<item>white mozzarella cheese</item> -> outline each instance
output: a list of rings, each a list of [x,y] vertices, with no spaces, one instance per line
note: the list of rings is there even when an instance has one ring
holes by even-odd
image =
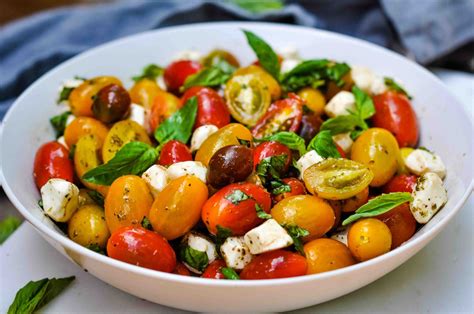
[[[384,80],[381,76],[376,75],[373,71],[366,67],[360,66],[351,66],[351,76],[353,81],[356,86],[367,93],[375,95],[381,94],[387,90]]]
[[[202,252],[205,252],[208,258],[208,264],[212,263],[217,257],[217,252],[215,244],[207,237],[203,235],[196,232],[190,232],[184,236],[183,240],[183,244],[188,246],[195,250]],[[184,261],[183,261],[186,267],[191,271],[198,274],[203,272],[194,268]]]
[[[383,77],[379,76],[375,76],[370,87],[370,93],[373,95],[378,95],[383,93],[387,90],[387,86],[385,84]]]
[[[130,113],[128,119],[133,121],[139,124],[145,128],[146,129],[147,129],[146,118],[146,111],[144,107],[140,105],[133,103],[132,103],[130,107]]]
[[[166,187],[170,180],[167,169],[165,167],[158,165],[154,165],[149,168],[142,174],[142,178],[147,184],[154,197]]]
[[[66,120],[65,126],[67,126],[73,122],[75,119],[77,117],[72,114],[71,114],[69,115],[68,116]]]
[[[296,47],[290,46],[286,46],[277,50],[279,55],[284,59],[300,59],[300,56]]]
[[[446,174],[446,168],[440,156],[439,156],[424,149],[416,149],[405,158],[405,164],[409,171],[415,174],[420,175],[429,172],[436,173],[442,180]]]
[[[298,169],[300,172],[300,178],[301,180],[306,169],[315,164],[320,162],[325,159],[319,155],[316,151],[312,150],[311,150],[299,158],[296,164]]]
[[[413,200],[410,204],[410,209],[417,222],[424,224],[428,222],[448,200],[447,196],[447,192],[443,185],[442,181],[438,175],[431,172],[429,172],[422,175],[418,178],[417,183],[412,193]]]
[[[353,146],[353,141],[351,137],[349,132],[345,133],[338,134],[332,137],[332,138],[337,145],[340,146],[345,153],[348,154],[351,152],[352,144]]]
[[[41,196],[45,213],[54,220],[58,222],[67,222],[78,208],[79,204],[79,189],[71,182],[61,179],[54,178],[49,180],[46,184],[41,187]]]
[[[355,111],[355,99],[354,95],[350,92],[346,91],[341,91],[335,95],[327,104],[324,109],[327,115],[332,118],[343,115],[349,115],[349,111]]]
[[[285,73],[289,72],[302,62],[301,61],[300,59],[295,59],[289,58],[287,59],[283,59],[282,63],[281,64],[281,73]]]
[[[64,146],[66,148],[68,148],[68,146],[66,142],[65,143],[65,139],[64,136],[62,136],[58,138],[57,141],[58,142]]]
[[[184,50],[179,52],[174,56],[173,60],[176,61],[185,60],[198,61],[201,59],[202,55],[200,51],[194,50]]]
[[[167,170],[168,175],[170,180],[172,180],[183,176],[190,175],[195,176],[205,183],[206,183],[207,171],[208,171],[206,166],[200,162],[194,161],[183,161],[185,162],[180,162],[170,165]]]
[[[245,243],[250,250],[251,254],[259,254],[270,251],[287,247],[293,244],[293,240],[288,234],[286,230],[274,219],[269,219],[259,226],[249,231],[244,235],[244,239]]]
[[[337,240],[338,241],[346,245],[347,247],[348,243],[347,236],[348,236],[349,226],[346,226],[336,230],[336,232],[331,235],[331,239]]]
[[[218,131],[218,127],[214,125],[204,125],[199,127],[193,132],[193,134],[191,140],[191,151],[195,151],[199,149],[204,141],[210,136],[216,132]]]
[[[164,91],[168,90],[167,89],[167,88],[166,84],[164,80],[164,76],[163,75],[159,75],[161,76],[158,76],[156,81],[158,86]]]
[[[220,248],[221,254],[225,261],[227,266],[234,269],[241,270],[252,260],[253,256],[244,241],[244,237],[228,237],[225,241]]]

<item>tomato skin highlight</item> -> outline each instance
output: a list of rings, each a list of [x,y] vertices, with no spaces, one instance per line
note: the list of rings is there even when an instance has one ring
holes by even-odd
[[[178,162],[188,161],[192,161],[192,156],[191,152],[187,146],[179,141],[176,140],[172,140],[163,145],[157,164],[164,166],[168,166]]]
[[[307,263],[305,258],[298,254],[283,250],[275,250],[257,256],[244,268],[240,274],[240,278],[245,280],[262,279],[269,279],[293,277],[306,275],[307,271]]]
[[[283,169],[281,175],[288,172],[292,157],[291,151],[286,145],[273,141],[268,142],[264,142],[258,145],[254,150],[253,158],[254,160],[254,168],[256,169],[257,167],[265,158],[282,155],[286,155],[287,156],[285,164]]]
[[[384,128],[393,133],[400,147],[415,147],[418,141],[419,133],[416,115],[409,100],[405,95],[392,91],[387,91],[387,92],[374,96],[373,99],[376,113],[372,118],[372,122],[374,127]]]
[[[35,157],[33,174],[35,179],[36,186],[40,189],[50,178],[58,178],[73,182],[74,174],[73,162],[69,158],[69,151],[61,144],[55,141],[51,141],[42,145],[36,153]]]
[[[418,177],[415,175],[409,175],[401,174],[393,177],[387,184],[383,186],[383,193],[402,192],[406,192],[411,193],[415,187]]]
[[[108,256],[127,263],[155,270],[166,272],[173,272],[176,266],[176,257],[174,251],[165,238],[158,234],[140,227],[122,227],[114,232],[108,241],[107,248]]]
[[[291,191],[290,192],[286,192],[276,195],[271,196],[273,197],[274,203],[276,203],[284,199],[292,196],[301,195],[305,195],[306,193],[306,189],[303,182],[295,178],[286,178],[281,180],[286,184],[290,186]]]
[[[258,204],[266,213],[270,213],[271,203],[271,198],[269,193],[263,188],[252,183],[235,183],[227,186],[221,189],[206,201],[202,209],[202,219],[206,225],[210,233],[215,235],[217,232],[217,226],[225,227],[231,230],[234,236],[243,235],[251,229],[255,227],[264,220],[258,218],[255,205]],[[236,192],[238,189],[249,196],[249,199],[243,200],[235,204],[226,198]]]
[[[203,125],[212,124],[220,128],[230,123],[230,113],[223,98],[214,90],[210,88],[195,86],[187,90],[181,98],[182,107],[192,96],[197,96],[198,107],[196,119],[194,126],[195,129]]]
[[[303,102],[296,94],[290,93],[288,98],[276,101],[277,102],[272,103],[264,115],[260,118],[252,129],[252,135],[256,138],[262,138],[281,131],[286,131],[297,132],[301,124],[303,113]]]
[[[201,276],[202,278],[215,279],[225,279],[225,277],[221,271],[222,268],[227,266],[224,260],[218,259],[209,264],[206,268]]]
[[[196,73],[202,69],[202,65],[198,62],[189,60],[180,60],[172,63],[165,69],[164,74],[164,80],[166,85],[170,91],[174,93],[178,93],[180,88],[184,83],[187,77],[191,75]]]

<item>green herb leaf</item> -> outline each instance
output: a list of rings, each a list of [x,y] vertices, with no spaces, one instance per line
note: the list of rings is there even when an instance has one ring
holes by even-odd
[[[250,199],[251,197],[242,191],[238,189],[234,190],[233,190],[231,194],[226,195],[225,198],[226,199],[232,202],[232,204],[237,205],[242,201]]]
[[[90,170],[83,175],[82,179],[88,182],[101,185],[111,185],[115,179],[121,176],[131,174],[136,175],[140,175],[156,161],[158,155],[155,149],[146,143],[138,142],[129,142],[121,148],[111,160],[107,163]]]
[[[56,137],[58,138],[64,134],[64,131],[66,127],[66,123],[68,118],[71,113],[72,112],[68,111],[61,114],[54,116],[50,119],[50,122],[53,127],[54,128],[56,133]]]
[[[265,158],[258,164],[256,168],[256,172],[264,184],[273,179],[280,179],[280,173],[284,170],[285,164],[288,158],[286,154],[281,155],[273,156]]]
[[[106,255],[105,251],[96,243],[92,244],[91,244],[87,246],[87,248],[97,253],[104,255]]]
[[[74,156],[76,148],[76,144],[74,144],[69,148],[69,152],[68,157],[70,160],[74,160]]]
[[[136,82],[146,78],[147,79],[153,80],[153,81],[163,74],[164,70],[163,68],[155,64],[150,64],[143,68],[143,69],[141,74],[133,77],[131,78]]]
[[[323,131],[320,131],[310,142],[308,146],[308,150],[316,150],[317,154],[324,158],[340,158],[341,156],[332,138],[331,132],[327,130]]]
[[[345,83],[344,79],[343,81],[343,76],[347,74],[350,70],[350,67],[345,63],[334,63],[327,67],[327,68],[326,72],[327,76],[331,81],[335,82],[337,86],[342,87]]]
[[[375,108],[371,97],[355,85],[352,89],[352,93],[353,93],[355,97],[356,107],[356,114],[363,120],[367,119],[371,117],[375,114]]]
[[[18,291],[13,302],[10,306],[7,313],[10,314],[26,314],[33,313],[45,305],[63,291],[75,278],[74,276],[70,277],[57,279],[55,278],[50,279],[46,278],[38,281],[31,281]]]
[[[312,74],[312,73],[320,71],[324,69],[328,66],[330,62],[328,60],[324,59],[314,59],[312,60],[307,60],[302,62],[295,67],[290,71],[284,74],[283,77],[282,81],[286,81],[289,78],[293,76]]]
[[[412,197],[410,193],[406,192],[394,192],[396,193],[383,194],[377,197],[370,200],[364,205],[359,208],[354,214],[345,219],[342,224],[344,226],[353,222],[361,218],[375,217],[382,214],[387,212],[396,207],[404,203],[412,201]]]
[[[267,11],[278,10],[284,7],[284,5],[283,1],[279,0],[257,0],[259,1],[253,0],[232,0],[232,2],[244,9],[250,12],[255,13],[262,13]]]
[[[187,77],[183,85],[180,89],[181,92],[183,92],[191,87],[195,86],[212,87],[219,86],[226,83],[229,79],[231,75],[225,72],[220,68],[216,66],[205,68],[204,69],[194,74]]]
[[[38,199],[38,203],[37,201],[39,207],[42,209],[44,209],[43,202],[43,201],[41,198],[39,201]]]
[[[330,131],[332,135],[336,135],[342,133],[350,132],[354,130],[358,127],[362,127],[363,126],[362,122],[360,118],[354,115],[344,115],[338,116],[324,121],[320,128],[321,131]]]
[[[257,56],[260,64],[263,68],[277,80],[279,79],[280,66],[277,54],[273,50],[270,45],[261,38],[255,34],[249,31],[243,30],[249,44]]]
[[[264,211],[262,207],[257,203],[255,203],[255,207],[256,211],[258,217],[262,219],[271,219],[272,217],[271,215]]]
[[[287,192],[291,192],[291,188],[290,185],[287,184],[280,180],[274,180],[270,182],[271,189],[271,193],[274,195],[277,195],[282,194]]]
[[[385,84],[389,90],[391,90],[395,91],[404,95],[409,99],[412,99],[412,96],[400,85],[393,79],[389,77],[384,77],[384,80]]]
[[[216,226],[217,232],[215,237],[215,241],[218,253],[220,250],[220,246],[224,243],[227,238],[232,236],[233,234],[231,229],[218,225]]]
[[[272,135],[256,141],[262,142],[269,141],[275,141],[285,145],[292,150],[294,150],[298,151],[300,155],[304,155],[306,152],[306,147],[304,139],[296,134],[292,132],[283,131],[283,132],[276,133]]]
[[[16,217],[12,216],[10,216],[0,221],[0,245],[4,243],[9,236],[21,225],[21,220]]]
[[[151,222],[148,217],[144,216],[146,217],[143,217],[141,224],[143,228],[150,230],[154,230],[153,229]]]
[[[240,279],[239,275],[235,272],[235,270],[229,267],[222,267],[220,270],[226,279],[233,280],[238,280]]]
[[[102,207],[104,207],[104,199],[103,195],[98,192],[94,190],[90,190],[92,191],[88,191],[87,193],[92,199],[96,204]]]
[[[198,105],[196,96],[189,99],[181,109],[176,112],[170,117],[160,124],[155,131],[154,135],[157,141],[162,144],[170,140],[177,140],[183,143],[187,143],[191,135],[193,126],[196,118]]]
[[[189,246],[182,246],[180,252],[180,256],[181,260],[189,266],[201,272],[206,268],[209,263],[209,260],[206,252],[203,252],[195,249]]]
[[[283,226],[286,230],[293,240],[295,249],[302,255],[305,256],[304,250],[303,249],[303,245],[302,238],[309,235],[309,231],[300,227],[296,225],[283,225]]]
[[[247,147],[250,147],[251,142],[250,141],[238,138],[239,144]]]
[[[66,101],[68,100],[71,93],[74,89],[73,87],[63,87],[61,91],[60,92],[59,97],[57,101],[58,105],[59,104],[64,101]]]

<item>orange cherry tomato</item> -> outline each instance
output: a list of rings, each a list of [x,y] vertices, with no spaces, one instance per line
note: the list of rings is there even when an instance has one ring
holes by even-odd
[[[170,93],[163,91],[157,92],[152,105],[149,115],[149,125],[152,132],[165,120],[171,116],[174,113],[181,108],[181,102],[177,97]]]
[[[85,135],[92,134],[96,136],[100,141],[100,143],[104,143],[109,130],[103,123],[93,118],[87,117],[76,117],[65,129],[64,136],[66,144],[70,147],[76,144],[80,137]]]
[[[164,75],[164,79],[167,86],[170,91],[174,93],[178,93],[180,88],[184,83],[187,77],[191,75],[196,73],[202,69],[202,65],[198,62],[189,60],[180,60],[172,63],[165,69]]]
[[[392,235],[392,240],[391,249],[397,248],[404,242],[410,239],[415,233],[417,224],[415,219],[409,208],[409,204],[407,203],[401,205],[394,208],[388,212],[378,216],[375,218],[379,219],[387,225]]]
[[[265,212],[270,213],[271,201],[270,195],[266,190],[261,187],[251,183],[236,183],[224,187],[207,200],[202,210],[202,219],[206,225],[210,233],[217,234],[217,225],[230,229],[235,236],[244,235],[246,232],[260,224],[263,220],[258,218],[256,208],[257,203]]]
[[[400,192],[407,192],[411,193],[415,187],[417,182],[418,177],[415,175],[409,175],[402,174],[394,176],[383,188],[383,192],[385,193]]]
[[[63,145],[55,141],[54,141],[43,144],[37,151],[35,156],[33,177],[34,175],[36,186],[40,189],[50,178],[58,178],[73,182],[74,174],[73,166],[72,162],[69,158],[69,152]]]
[[[109,239],[107,245],[107,253],[109,257],[131,264],[155,270],[166,272],[173,272],[176,265],[176,257],[174,251],[165,238],[158,234],[140,227],[131,227],[129,226],[120,228],[113,233]]]
[[[144,78],[135,83],[128,93],[130,93],[131,101],[134,103],[142,105],[144,108],[149,109],[152,107],[153,101],[155,97],[158,93],[162,92],[162,90],[155,81],[150,79]]]
[[[387,91],[387,92],[374,96],[373,99],[376,112],[372,118],[373,127],[378,127],[386,129],[393,133],[400,147],[415,147],[418,141],[419,133],[416,115],[408,98],[403,94],[392,91]]]
[[[173,271],[174,275],[175,274],[186,276],[191,276],[191,274],[190,272],[183,263],[177,261],[175,269]]]
[[[269,279],[293,277],[305,275],[307,272],[307,263],[305,258],[299,254],[283,250],[275,250],[258,255],[244,268],[240,274],[240,278],[245,280],[262,279]]]
[[[178,162],[188,161],[192,161],[192,156],[191,152],[188,147],[184,144],[176,140],[172,140],[167,142],[163,146],[157,164],[165,166],[168,166]]]
[[[320,238],[304,244],[304,250],[308,266],[307,274],[313,274],[325,272],[349,266],[357,263],[347,246],[336,240],[325,238]]]
[[[222,268],[227,266],[226,265],[225,261],[221,259],[217,259],[208,265],[201,276],[202,278],[217,279],[225,279],[225,277],[221,271]]]
[[[303,182],[295,178],[286,178],[282,180],[282,181],[290,187],[290,192],[286,192],[276,195],[271,196],[273,197],[274,203],[277,203],[286,198],[293,196],[300,195],[304,195],[306,194],[306,190]]]
[[[368,218],[366,219],[362,219],[354,223],[350,228],[348,234],[348,246],[353,256],[359,261],[365,261],[386,253],[390,251],[392,243],[392,236],[390,230],[387,225],[380,220],[373,218]]]

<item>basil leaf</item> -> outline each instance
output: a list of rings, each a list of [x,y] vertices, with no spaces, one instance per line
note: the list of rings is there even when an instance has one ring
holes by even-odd
[[[21,220],[16,217],[12,216],[10,216],[0,221],[0,244],[3,244],[11,234],[13,234],[16,229],[21,225]]]
[[[143,69],[141,74],[133,77],[132,78],[133,81],[137,82],[143,79],[149,79],[154,81],[160,76],[164,73],[164,69],[161,67],[155,64],[150,64],[143,68]]]
[[[328,65],[326,72],[327,76],[331,81],[335,82],[337,86],[342,87],[345,83],[344,79],[343,81],[343,76],[347,74],[350,70],[350,67],[345,63],[335,63],[329,66]]]
[[[290,185],[287,184],[280,180],[274,180],[270,182],[271,189],[271,193],[274,195],[277,195],[282,194],[287,192],[291,192],[291,188]]]
[[[57,101],[58,105],[59,104],[64,101],[66,101],[68,100],[71,93],[74,89],[74,87],[63,87],[61,91],[60,92],[59,97]]]
[[[31,281],[18,291],[13,302],[10,306],[7,313],[10,314],[26,314],[35,312],[45,305],[64,290],[76,277],[72,276],[71,277],[55,279],[57,278],[50,279],[46,278],[38,281]]]
[[[295,67],[290,71],[284,74],[283,77],[282,81],[284,81],[293,76],[309,74],[324,69],[328,66],[329,62],[328,60],[324,59],[316,59],[312,60],[307,60],[302,62]]]
[[[191,135],[193,126],[196,118],[198,105],[196,96],[189,99],[182,108],[177,111],[170,117],[160,124],[155,131],[154,135],[157,141],[162,144],[170,140],[177,140],[183,143],[187,143]]]
[[[308,150],[315,150],[321,157],[326,158],[340,158],[341,156],[332,138],[331,132],[327,130],[323,131],[320,131],[310,142],[308,146]]]
[[[276,179],[280,179],[280,174],[284,169],[286,161],[289,157],[285,154],[274,156],[265,158],[257,165],[256,170],[257,175],[259,176],[264,184],[269,180],[276,178]]]
[[[238,274],[236,273],[234,269],[227,267],[222,267],[220,270],[222,274],[223,274],[226,279],[233,280],[239,280],[240,278]]]
[[[279,63],[277,54],[273,50],[269,44],[268,44],[261,38],[255,34],[249,31],[243,30],[249,44],[257,56],[260,64],[263,68],[277,80],[279,80],[280,65]]]
[[[321,131],[330,131],[332,135],[336,135],[341,133],[350,132],[354,130],[358,127],[363,127],[364,123],[358,116],[352,115],[344,115],[338,116],[324,121],[320,128]]]
[[[344,226],[353,222],[361,218],[375,217],[382,214],[387,212],[396,207],[404,203],[412,201],[413,199],[410,193],[406,192],[397,192],[395,193],[383,194],[377,197],[370,200],[364,205],[359,208],[354,214],[345,219],[342,224]]]
[[[250,141],[238,138],[239,144],[247,147],[248,147],[252,146],[250,145],[251,143]]]
[[[141,226],[144,228],[149,230],[153,230],[153,228],[151,223],[148,217],[144,216],[141,222]]]
[[[231,229],[218,225],[216,226],[217,232],[215,238],[216,247],[218,252],[220,252],[220,246],[224,243],[227,238],[232,236],[233,234]]]
[[[293,240],[295,249],[302,255],[305,256],[303,245],[302,238],[309,235],[309,231],[300,227],[296,225],[283,225],[283,226]]]
[[[284,6],[284,4],[282,0],[267,0],[263,1],[247,0],[233,0],[232,2],[242,8],[250,12],[255,13],[262,13],[267,11],[276,10],[282,9]]]
[[[41,198],[39,201],[38,199],[38,203],[37,201],[39,207],[42,209],[44,209],[43,202],[43,201]]]
[[[88,191],[87,193],[92,199],[96,204],[102,207],[104,207],[104,197],[98,192],[94,190],[90,190],[92,191]]]
[[[400,85],[393,79],[389,77],[384,77],[384,82],[388,89],[391,90],[395,91],[404,95],[409,99],[412,99],[412,96],[408,94],[408,92]]]
[[[91,244],[87,246],[87,248],[97,253],[104,255],[106,255],[104,249],[103,249],[96,243],[92,244]]]
[[[300,155],[304,155],[306,152],[306,147],[304,139],[296,134],[292,132],[291,132],[283,131],[285,132],[280,132],[264,138],[258,141],[264,142],[265,141],[275,141],[285,145],[292,150],[294,150],[298,151]]]
[[[356,112],[359,117],[363,120],[367,119],[371,117],[375,114],[375,108],[371,97],[355,85],[352,89],[352,93],[353,93],[355,97],[356,107]]]
[[[66,127],[66,123],[68,118],[71,113],[72,112],[68,111],[61,114],[54,116],[49,120],[51,124],[55,130],[56,134],[56,138],[58,138],[64,134],[64,131]]]
[[[156,161],[158,154],[155,149],[146,143],[138,142],[129,142],[121,148],[111,160],[107,163],[90,170],[83,175],[82,179],[88,182],[101,185],[111,185],[115,179],[121,176],[130,174],[139,175],[151,166]]]
[[[209,67],[187,77],[183,85],[180,89],[181,92],[183,92],[187,89],[194,86],[212,87],[219,86],[226,83],[228,79],[232,76],[228,73],[224,72],[221,68],[215,66],[213,67]]]
[[[225,196],[225,200],[226,199],[232,202],[232,204],[237,205],[241,202],[245,200],[247,200],[251,198],[250,196],[238,189],[237,189],[232,192],[232,193]]]
[[[206,268],[209,263],[209,260],[206,252],[203,252],[195,249],[189,246],[183,246],[180,251],[180,256],[181,260],[189,266],[201,272]]]
[[[262,219],[271,219],[272,217],[271,215],[264,211],[262,207],[258,204],[256,202],[255,206],[256,212],[258,217]]]

